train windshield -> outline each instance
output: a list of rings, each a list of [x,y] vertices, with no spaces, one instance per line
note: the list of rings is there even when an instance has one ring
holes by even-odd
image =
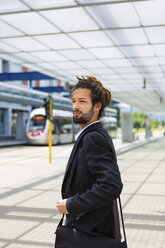
[[[32,117],[29,124],[28,129],[28,133],[33,136],[41,135],[41,132],[42,134],[45,128],[46,120],[45,116],[41,115],[36,115]]]

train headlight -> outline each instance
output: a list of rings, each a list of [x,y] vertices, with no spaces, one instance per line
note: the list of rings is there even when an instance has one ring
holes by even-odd
[[[32,135],[32,131],[28,131],[28,133],[31,137]]]
[[[40,130],[39,133],[39,135],[43,134],[43,130]]]

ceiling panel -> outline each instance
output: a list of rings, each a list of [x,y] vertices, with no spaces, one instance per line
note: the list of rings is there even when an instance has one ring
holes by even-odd
[[[132,67],[117,67],[119,68],[115,68],[115,71],[121,74],[126,74],[126,73],[130,74],[134,73],[137,74],[137,69]]]
[[[20,51],[11,45],[9,45],[5,43],[2,41],[0,41],[0,52],[9,53],[13,53],[18,51]]]
[[[4,20],[6,22],[11,25],[13,25],[25,34],[30,34],[28,35],[34,34],[51,33],[55,33],[60,32],[58,28],[57,28],[46,20],[43,17],[36,13],[19,13],[21,14],[17,14],[1,16],[0,19]],[[33,22],[33,26],[32,28],[32,24]]]
[[[57,62],[52,64],[55,65],[59,67],[61,69],[69,70],[70,69],[81,69],[82,67],[76,63],[74,62],[68,61],[64,61],[66,62]]]
[[[162,73],[152,73],[154,79],[154,76],[157,80],[158,79],[157,81],[159,84],[159,79],[165,79],[165,76],[163,70]]]
[[[30,62],[35,63],[36,62],[40,62],[40,59],[29,54],[24,52],[25,53],[17,53],[14,55],[22,61],[25,62]]]
[[[134,74],[122,74],[122,77],[129,80],[136,79],[137,80],[141,79],[142,80],[143,79],[142,75],[137,73],[132,73]]]
[[[88,61],[77,61],[79,64],[85,68],[104,68],[107,66],[105,64],[98,60],[90,60],[92,61],[86,60]]]
[[[132,59],[133,64],[136,66],[144,66],[142,65],[147,66],[158,65],[159,61],[158,63],[158,58],[156,57],[150,57],[148,58],[142,58]]]
[[[156,55],[158,56],[162,56],[160,57],[165,56],[165,44],[161,44],[163,45],[153,45],[154,50]]]
[[[158,78],[159,79],[164,78],[164,74],[160,72],[159,73],[149,72],[151,73],[148,73],[144,74],[146,73],[143,74],[146,79],[149,78],[147,79],[151,79],[154,78],[152,79]]]
[[[50,35],[42,36],[38,36],[34,37],[37,38],[35,39],[41,42],[50,48],[52,48],[56,50],[60,49],[64,49],[79,48],[80,46],[66,35],[67,34],[58,34],[56,35]]]
[[[164,113],[163,109],[165,106],[164,102],[161,106],[160,101],[160,97],[156,94],[158,93],[151,91],[153,90],[145,91],[147,90],[142,90],[140,91],[129,91],[125,92],[121,91],[117,91],[113,93],[115,100],[120,99],[124,102],[126,102],[132,106],[134,106],[135,99],[136,101],[137,99],[136,106],[140,109],[153,113],[154,110],[160,112]],[[151,101],[147,104],[144,104],[146,100],[146,99]],[[142,100],[143,98],[143,102]],[[152,105],[152,109],[151,107]]]
[[[68,82],[69,78],[71,78],[73,76],[71,72],[71,71],[66,70],[58,68],[60,69],[52,71],[50,72],[55,74],[54,75],[58,80],[60,78],[62,81],[64,78],[65,82],[67,80]]]
[[[48,63],[44,62],[43,63],[39,63],[35,64],[37,65],[44,68],[50,70],[54,70],[52,71],[57,70],[60,68],[58,66],[51,63]]]
[[[163,27],[145,28],[145,30],[150,42],[153,43],[165,43],[165,26],[161,26]]]
[[[30,9],[18,0],[1,0],[0,3],[0,13],[10,12],[19,11],[27,10]]]
[[[7,43],[7,44],[12,46],[22,51],[26,51],[26,52],[30,51],[45,50],[47,49],[47,47],[38,42],[32,38],[30,37],[25,37],[21,38],[21,37],[19,38],[11,38],[3,39],[1,40]]]
[[[65,61],[68,59],[66,58],[60,54],[54,51],[49,50],[49,51],[32,52],[29,54],[33,55],[41,60],[46,62],[47,60],[47,62],[56,61]]]
[[[151,45],[140,45],[138,46],[131,46],[121,47],[121,51],[122,49],[126,55],[130,57],[143,57],[154,56],[154,51]]]
[[[114,74],[114,71],[112,69],[108,68],[100,68],[102,69],[97,68],[97,70],[93,69],[90,69],[90,72],[91,70],[94,74],[99,75],[103,76],[101,75],[107,75]]]
[[[0,37],[6,37],[23,35],[23,33],[14,28],[0,20]]]
[[[60,53],[61,54],[65,56],[69,59],[74,60],[80,60],[95,59],[95,56],[91,54],[91,53],[84,49],[76,49],[74,50],[69,50],[63,51],[59,51]]]
[[[106,80],[114,80],[115,83],[115,80],[121,80],[121,76],[116,74],[111,74],[105,75],[107,74],[103,75],[102,74],[103,81]]]
[[[160,65],[165,65],[165,57],[160,57],[158,58]]]
[[[126,3],[122,4],[116,4],[112,5],[112,4],[107,5],[97,6],[86,8],[88,9],[90,13],[100,25],[103,28],[122,27],[136,26],[140,26],[140,23],[137,15],[132,4],[130,3]],[[130,21],[131,19],[131,23]]]
[[[109,59],[103,60],[104,63],[113,68],[114,67],[126,67],[130,66],[131,67],[132,66],[131,62],[127,59],[121,58],[123,59]]]
[[[119,45],[127,45],[134,44],[132,45],[143,44],[148,44],[148,42],[145,34],[142,28],[137,28],[139,29],[131,29],[115,30],[107,31],[107,32],[114,42]]]
[[[111,47],[107,48],[92,48],[87,50],[89,51],[98,58],[100,59],[113,58],[123,58],[124,56],[120,51],[118,48],[114,47]]]
[[[88,70],[86,69],[73,69],[75,70],[71,69],[70,72],[71,73],[76,76],[80,76],[84,75],[85,76],[89,76],[93,74]]]
[[[135,2],[134,5],[136,9],[141,20],[142,25],[157,25],[164,24],[165,22],[165,1],[163,0],[158,0],[154,1],[149,1]]]
[[[120,78],[120,79],[115,81],[114,85],[123,85],[128,84],[127,80],[126,80],[122,78]]]
[[[161,72],[161,67],[159,66],[136,66],[136,69],[141,72],[144,73],[146,73],[155,72],[153,73],[157,72]]]
[[[150,84],[155,86],[160,85],[164,91],[165,89],[165,78],[156,79],[152,78],[154,79],[148,79],[148,81]]]
[[[62,9],[58,10],[46,11],[41,12],[43,16],[44,16],[50,20],[58,27],[63,31],[76,31],[85,30],[98,29],[98,25],[94,22],[92,18],[87,14],[83,8],[71,8],[67,9]]]
[[[125,82],[126,83],[124,83],[120,85],[118,85],[118,87],[121,92],[121,89],[123,93],[126,92],[127,92],[133,89],[131,85],[130,85]],[[136,101],[136,100],[135,99],[135,101]]]
[[[112,46],[113,44],[107,36],[103,31],[94,31],[92,32],[81,32],[69,34],[69,36],[73,38],[76,41],[83,47],[87,47],[88,48],[93,47],[97,47]]]

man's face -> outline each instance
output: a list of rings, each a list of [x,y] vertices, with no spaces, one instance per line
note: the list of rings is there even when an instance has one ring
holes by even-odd
[[[74,91],[72,96],[73,114],[73,118],[74,122],[80,124],[84,124],[84,126],[88,125],[91,122],[93,122],[93,118],[95,118],[94,105],[93,107],[91,97],[91,93],[90,89],[86,89],[80,88]]]

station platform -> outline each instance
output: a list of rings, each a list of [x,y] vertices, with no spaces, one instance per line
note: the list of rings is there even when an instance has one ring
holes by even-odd
[[[56,200],[61,199],[60,192],[61,184],[67,161],[73,145],[69,145],[57,146],[52,147],[52,163],[49,165],[49,152],[48,147],[26,146],[21,146],[5,147],[0,149],[0,155],[1,157],[0,166],[0,248],[45,248],[54,247],[54,232],[61,216],[56,209]],[[150,248],[161,248],[165,247],[165,176],[165,137],[162,135],[158,135],[146,141],[142,138],[130,144],[122,144],[120,140],[114,140],[114,144],[118,155],[118,162],[124,186],[121,196],[129,248],[137,248],[141,247]]]
[[[7,140],[5,141],[0,141],[0,147],[12,146],[19,145],[23,145],[27,144],[27,141],[25,140],[21,141],[11,140]]]

